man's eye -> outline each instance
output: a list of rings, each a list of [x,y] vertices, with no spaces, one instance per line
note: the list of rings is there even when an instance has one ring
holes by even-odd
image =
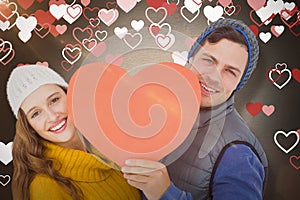
[[[226,69],[226,71],[230,73],[232,75],[236,77],[236,75],[234,71],[230,69]]]
[[[202,59],[207,63],[209,64],[213,64],[213,60],[206,58]]]

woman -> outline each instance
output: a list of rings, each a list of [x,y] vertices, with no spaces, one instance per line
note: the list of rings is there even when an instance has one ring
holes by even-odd
[[[13,157],[14,171],[12,183],[13,198],[18,200],[39,199],[103,199],[107,200],[112,199],[142,199],[139,191],[128,185],[120,172],[105,165],[103,161],[95,156],[89,153],[82,137],[74,125],[68,117],[66,95],[66,89],[68,85],[62,77],[48,67],[33,65],[14,68],[9,78],[7,85],[7,90],[8,100],[14,114],[17,119],[16,126],[16,133],[13,145]]]

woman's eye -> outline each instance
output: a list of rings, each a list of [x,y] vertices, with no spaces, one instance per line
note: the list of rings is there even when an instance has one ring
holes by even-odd
[[[32,119],[38,116],[39,115],[39,111],[35,111],[32,115],[31,117]]]
[[[52,99],[51,102],[52,104],[57,102],[59,99],[60,98],[56,97]]]

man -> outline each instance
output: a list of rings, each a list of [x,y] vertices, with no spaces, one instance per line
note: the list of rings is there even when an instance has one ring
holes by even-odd
[[[228,19],[221,19],[209,25],[199,37],[189,52],[189,62],[192,70],[198,77],[201,90],[201,103],[199,116],[187,140],[176,150],[161,161],[165,163],[171,163],[166,168],[162,163],[144,160],[131,159],[126,162],[126,166],[122,168],[125,177],[130,184],[142,190],[147,199],[195,199],[199,200],[210,199],[228,199],[232,200],[250,199],[248,200],[262,199],[267,173],[267,158],[260,144],[233,106],[235,92],[243,87],[255,68],[258,59],[259,49],[256,37],[244,23],[238,20]]]

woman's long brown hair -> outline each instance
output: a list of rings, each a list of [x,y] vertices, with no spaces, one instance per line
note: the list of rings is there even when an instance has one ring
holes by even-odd
[[[26,200],[30,199],[30,193],[29,188],[32,181],[37,174],[43,174],[54,180],[64,188],[73,198],[77,200],[81,199],[82,194],[81,190],[74,185],[71,180],[59,174],[59,172],[54,169],[52,160],[44,156],[44,152],[46,148],[43,144],[43,139],[33,130],[29,124],[23,111],[20,108],[18,115],[18,119],[16,123],[16,134],[14,138],[12,151],[13,157],[13,163],[14,169],[12,181],[12,191],[14,200]]]

